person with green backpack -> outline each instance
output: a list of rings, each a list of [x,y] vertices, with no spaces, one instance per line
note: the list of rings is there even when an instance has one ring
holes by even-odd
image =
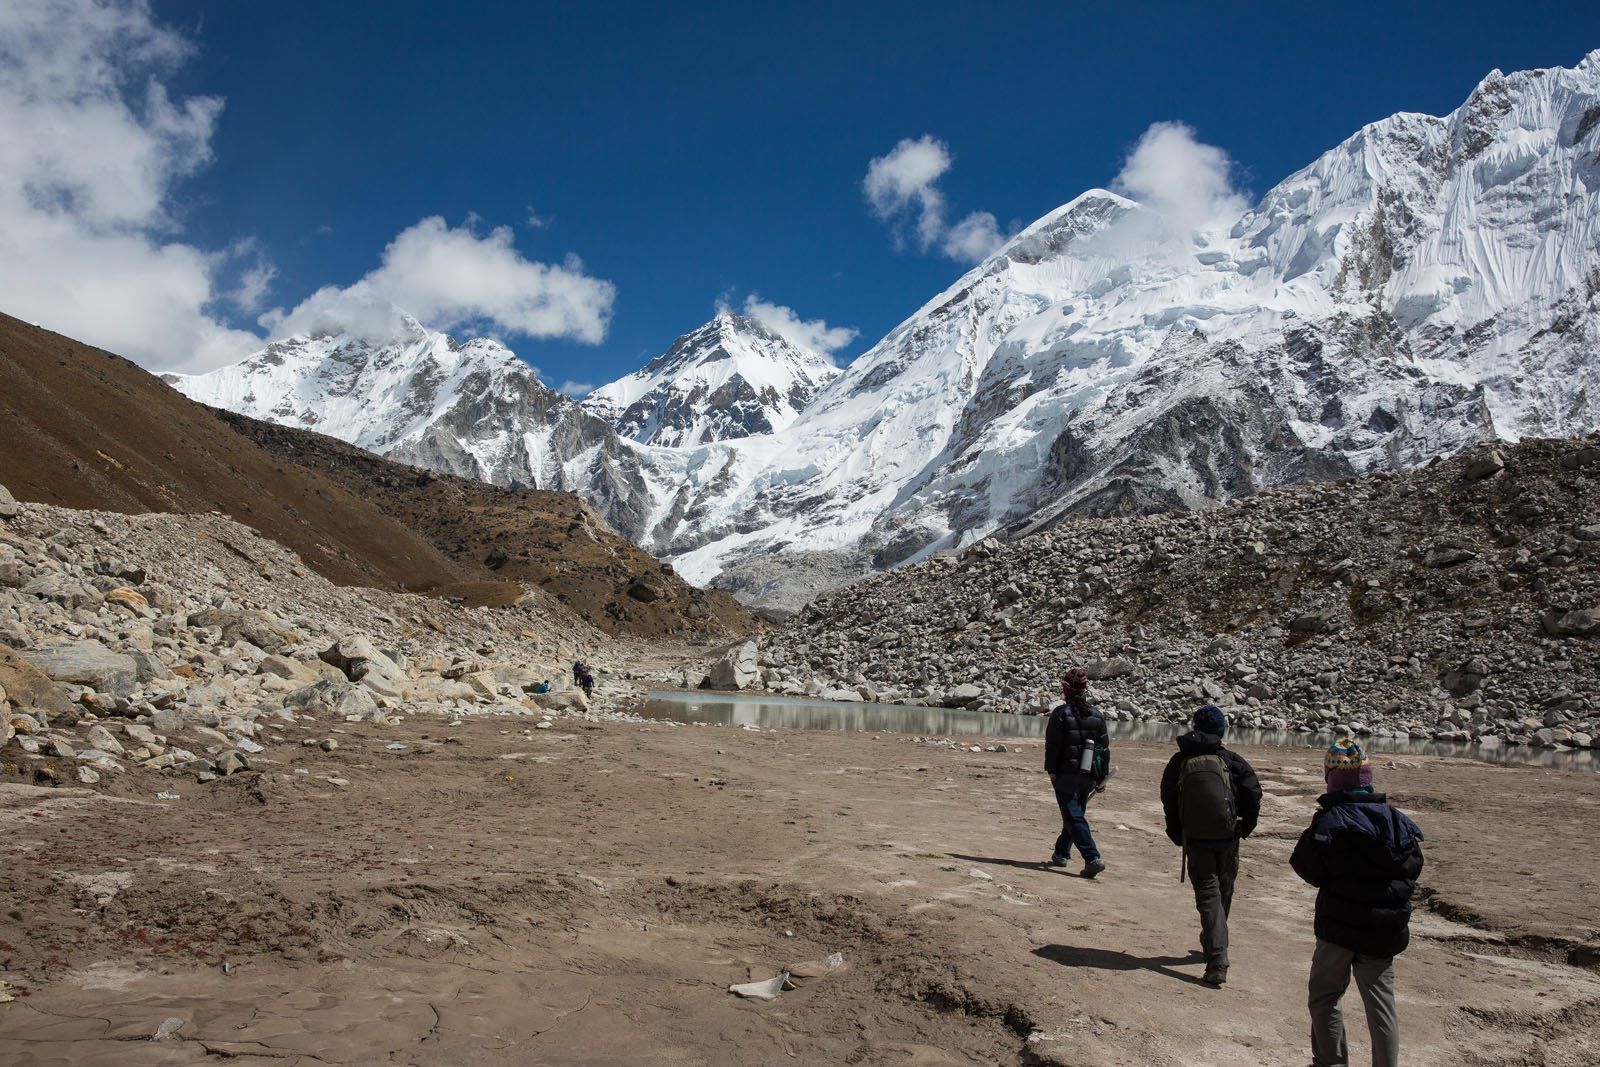
[[[1244,758],[1222,746],[1228,720],[1220,709],[1209,704],[1195,711],[1192,730],[1177,739],[1178,750],[1166,766],[1160,787],[1168,837],[1184,850],[1182,862],[1191,879],[1202,928],[1201,941],[1207,966],[1202,981],[1217,988],[1226,982],[1229,965],[1227,925],[1239,863],[1239,842],[1255,830],[1259,816],[1262,793],[1255,771]]]

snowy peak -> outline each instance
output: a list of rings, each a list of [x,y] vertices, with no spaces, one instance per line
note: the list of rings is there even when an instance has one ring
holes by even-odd
[[[680,539],[679,572],[769,597],[780,582],[801,580],[809,553],[837,553],[848,568],[886,567],[968,544],[996,530],[1030,531],[1072,514],[1121,514],[1205,505],[1271,486],[1415,464],[1488,438],[1580,434],[1600,426],[1600,91],[1600,52],[1572,68],[1488,75],[1449,116],[1399,114],[1365,127],[1274,188],[1235,221],[1209,221],[1197,234],[1153,206],[1094,189],[1045,215],[933,299],[852,364],[764,455],[714,476],[732,490],[704,523],[706,536]],[[767,563],[774,551],[792,554],[781,569]],[[822,580],[840,564],[816,562]]]
[[[177,377],[173,385],[192,399],[267,421],[314,430],[383,454],[419,437],[465,395],[491,391],[544,389],[530,368],[499,342],[484,338],[461,344],[444,334],[427,329],[406,312],[391,308],[385,329],[374,332],[367,323],[347,327],[324,323],[312,332],[277,340],[240,363],[201,375]]]
[[[826,357],[787,340],[758,321],[724,310],[703,326],[679,337],[669,348],[638,371],[592,392],[582,403],[587,410],[610,423],[623,436],[643,444],[683,448],[714,442],[774,433],[785,429],[839,371]]]
[[[650,508],[637,456],[605,423],[539,381],[534,371],[497,340],[480,339],[459,343],[392,306],[361,306],[333,309],[306,332],[277,341],[235,365],[201,375],[175,378],[171,384],[193,399],[267,421],[314,430],[402,462],[502,485],[583,492],[619,532],[638,539]]]

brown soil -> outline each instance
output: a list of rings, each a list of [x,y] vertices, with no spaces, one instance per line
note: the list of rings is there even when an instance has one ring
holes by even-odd
[[[128,513],[220,511],[294,550],[313,568],[335,582],[401,589],[457,580],[460,570],[429,542],[328,479],[274,457],[231,430],[211,410],[193,402],[126,359],[0,313],[0,481],[20,500]]]
[[[605,633],[650,636],[684,632],[746,632],[755,627],[754,618],[725,592],[702,590],[682,580],[664,564],[616,533],[575,494],[522,488],[511,489],[395,463],[324,435],[221,412],[219,417],[267,452],[335,481],[349,493],[373,504],[429,541],[474,581],[537,584]],[[486,587],[449,590],[476,604],[496,604],[495,590]]]
[[[510,490],[419,472],[315,434],[240,420],[193,402],[126,359],[0,314],[0,481],[20,500],[121,512],[221,512],[295,551],[314,570],[336,583],[456,595],[472,605],[508,603],[519,594],[518,583],[537,584],[606,632],[648,636],[750,630],[755,621],[728,596],[691,587],[639,548],[609,530],[573,494]],[[628,594],[642,576],[659,597],[648,604]],[[491,550],[499,548],[508,560],[498,568],[485,565]]]
[[[1091,812],[1111,869],[1094,882],[1037,867],[1058,826],[1033,743],[994,753],[916,743],[904,737],[562,722],[538,732],[525,719],[483,719],[457,728],[418,719],[401,728],[305,724],[342,741],[335,753],[272,747],[288,761],[206,787],[131,771],[106,792],[0,783],[0,972],[18,998],[0,1006],[0,1063],[38,1065],[402,1063],[541,1064],[1305,1064],[1304,994],[1312,894],[1287,868],[1288,849],[1311,809],[1319,757],[1311,751],[1250,750],[1269,794],[1260,834],[1248,843],[1235,911],[1233,977],[1222,992],[1200,986],[1194,911],[1153,796],[1165,748],[1120,744],[1118,778]],[[1600,778],[1579,774],[1424,758],[1377,768],[1382,782],[1428,833],[1427,897],[1398,970],[1408,1063],[1588,1065],[1600,1054],[1600,974],[1594,969],[1600,864],[1587,835],[1600,805]],[[847,966],[766,1004],[736,1000],[725,988],[839,950]],[[1351,994],[1353,1062],[1366,1062],[1359,1004]],[[147,1039],[170,1016],[184,1025],[161,1043]]]

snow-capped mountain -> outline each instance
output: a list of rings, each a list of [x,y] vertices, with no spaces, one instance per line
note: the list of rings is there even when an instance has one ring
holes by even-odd
[[[340,332],[279,342],[240,365],[180,384],[195,399],[337,435],[401,459],[497,481],[529,481],[583,492],[621,531],[675,562],[685,577],[791,606],[818,588],[994,534],[1037,530],[1067,517],[1201,506],[1275,485],[1422,462],[1486,438],[1578,434],[1600,427],[1600,51],[1571,68],[1490,75],[1447,117],[1401,114],[1369,125],[1275,187],[1241,215],[1183,228],[1159,209],[1103,190],[1088,191],[1029,226],[830,381],[819,361],[797,359],[738,319],[721,317],[580,407],[540,385],[532,372],[494,341],[458,345],[409,321],[405,341],[374,344]]]
[[[621,435],[645,444],[682,447],[776,432],[786,428],[828,382],[839,375],[838,368],[823,355],[793,344],[754,319],[721,310],[712,321],[680,337],[664,352],[638,371],[591,392],[582,406],[611,424]]]
[[[670,532],[683,573],[771,597],[786,583],[817,584],[859,568],[890,566],[1002,530],[1035,530],[1069,514],[1134,512],[1205,504],[1280,483],[1415,463],[1489,437],[1582,433],[1600,423],[1600,51],[1573,68],[1489,75],[1458,110],[1443,118],[1405,113],[1370,125],[1267,193],[1253,209],[1198,234],[1176,231],[1158,212],[1106,191],[1091,190],[1033,224],[853,363],[784,433],[706,464],[697,529]],[[809,577],[796,559],[825,563],[823,576]],[[774,567],[772,552],[790,553],[788,565]]]
[[[620,533],[640,541],[652,504],[636,451],[604,422],[539,381],[534,371],[497,340],[481,339],[461,343],[425,327],[407,313],[385,305],[378,316],[363,308],[361,329],[333,327],[277,341],[235,365],[194,376],[168,375],[169,382],[192,399],[256,418],[320,432],[403,462],[498,484],[576,491],[585,496]]]

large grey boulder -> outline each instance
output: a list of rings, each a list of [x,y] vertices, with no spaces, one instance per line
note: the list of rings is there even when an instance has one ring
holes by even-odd
[[[257,666],[257,674],[271,675],[304,685],[310,684],[336,676],[342,678],[343,676],[336,668],[320,661],[309,661],[273,654],[265,657]]]
[[[78,713],[76,708],[29,656],[0,644],[0,690],[4,691],[7,701],[19,709],[40,712],[49,724],[70,725],[77,723]],[[0,712],[7,710],[0,703]]]
[[[1108,680],[1123,677],[1134,673],[1136,666],[1134,662],[1124,657],[1110,657],[1089,661],[1083,668],[1087,676],[1092,680]]]
[[[277,652],[294,641],[296,636],[291,628],[266,611],[213,608],[200,611],[189,616],[189,625],[195,627],[216,627],[222,630],[224,644],[230,645],[241,640],[270,653]]]
[[[20,505],[4,485],[0,483],[0,519],[10,519],[20,514]]]
[[[711,688],[719,690],[741,690],[754,686],[759,680],[758,648],[756,642],[751,640],[732,647],[719,656],[711,665],[708,677]]]
[[[1485,454],[1467,460],[1462,469],[1463,481],[1480,481],[1494,476],[1504,470],[1506,465],[1504,457],[1498,450],[1491,450]]]
[[[341,670],[349,681],[358,682],[380,695],[396,698],[403,696],[406,685],[405,674],[392,659],[377,649],[368,638],[360,634],[351,634],[341,638],[332,646],[319,654],[319,658]]]
[[[950,689],[945,695],[944,704],[948,706],[963,707],[971,705],[983,699],[983,690],[978,685],[971,683],[962,683]]]
[[[286,706],[297,708],[312,714],[323,714],[364,721],[382,721],[383,715],[372,694],[365,688],[352,682],[339,680],[326,680],[291,692],[285,699]]]
[[[1578,609],[1569,611],[1551,610],[1544,616],[1543,627],[1548,634],[1559,637],[1590,636],[1600,632],[1600,609]]]
[[[39,575],[22,587],[23,593],[54,602],[70,611],[81,608],[92,609],[99,607],[104,601],[104,595],[98,590],[80,581],[59,573]]]
[[[113,652],[95,641],[80,641],[29,653],[29,657],[36,666],[53,681],[85,685],[99,693],[120,697],[130,696],[139,682],[139,666],[131,656]]]
[[[586,711],[589,705],[583,693],[575,689],[532,694],[527,699],[535,706],[543,709]]]

